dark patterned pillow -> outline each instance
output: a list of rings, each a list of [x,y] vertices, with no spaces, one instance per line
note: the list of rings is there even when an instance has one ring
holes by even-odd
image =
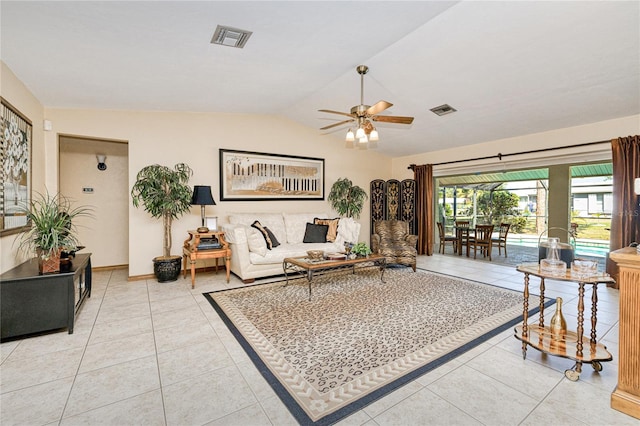
[[[256,220],[251,226],[258,230],[263,236],[265,240],[268,249],[270,250],[274,248],[279,246],[280,244],[274,234],[265,226],[261,225],[259,221]]]
[[[303,242],[306,243],[323,243],[327,242],[327,234],[329,227],[328,225],[318,225],[310,223],[307,223],[304,237]]]
[[[337,235],[337,231],[340,218],[330,219],[326,219],[314,218],[314,224],[325,225],[329,226],[326,238],[327,242],[335,242]]]

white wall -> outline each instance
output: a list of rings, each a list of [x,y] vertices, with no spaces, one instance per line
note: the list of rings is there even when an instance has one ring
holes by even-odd
[[[43,107],[40,103],[5,64],[0,61],[0,93],[2,97],[32,122],[32,145],[31,182],[33,191],[41,192],[45,190],[44,184],[45,164],[47,164],[45,155],[43,121]],[[0,236],[0,271],[7,271],[26,259],[17,252],[17,243],[13,243],[19,234]]]
[[[127,143],[101,140],[74,138],[60,135],[59,191],[77,205],[93,205],[93,218],[79,217],[73,222],[77,227],[79,243],[87,247],[86,251],[92,253],[92,267],[128,265],[128,238],[129,234],[128,219],[129,210],[128,181],[128,148]],[[107,170],[98,170],[96,154],[106,155]],[[94,192],[84,192],[83,188],[91,188]]]
[[[46,144],[52,155],[57,156],[57,135],[61,134],[89,138],[123,140],[128,141],[129,155],[128,192],[135,181],[135,176],[142,167],[155,163],[172,166],[180,161],[186,163],[195,171],[189,185],[211,185],[217,206],[206,207],[206,216],[218,216],[222,222],[230,212],[332,212],[326,201],[285,201],[221,202],[219,195],[219,148],[325,158],[325,195],[329,192],[331,186],[338,178],[347,177],[369,192],[369,182],[377,178],[388,179],[391,172],[391,160],[373,151],[346,149],[343,142],[320,134],[316,129],[305,127],[279,116],[238,114],[70,110],[66,109],[46,109],[45,116],[53,125],[53,131],[46,134]],[[135,209],[129,201],[129,276],[153,274],[152,258],[162,254],[162,223],[152,219],[141,209]],[[190,212],[173,224],[173,254],[178,254],[189,229],[199,226],[200,206],[193,206]],[[362,225],[361,238],[364,242],[369,240],[369,204],[367,203],[359,221]],[[57,161],[47,164],[47,182],[56,182],[58,173]],[[95,226],[105,226],[101,222]]]

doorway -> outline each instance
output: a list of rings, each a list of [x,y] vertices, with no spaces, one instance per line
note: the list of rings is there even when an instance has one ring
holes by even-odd
[[[118,267],[128,265],[128,241],[129,237],[128,220],[128,145],[126,141],[107,140],[75,136],[59,135],[59,192],[79,205],[87,205],[93,208],[93,218],[83,218],[77,223],[80,243],[86,247],[84,251],[92,254],[92,267]],[[98,157],[103,163],[99,164]]]

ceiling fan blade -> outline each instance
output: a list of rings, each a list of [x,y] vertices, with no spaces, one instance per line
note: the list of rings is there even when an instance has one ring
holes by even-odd
[[[365,111],[369,115],[375,115],[393,106],[393,104],[383,100],[381,100],[374,105],[370,107]]]
[[[352,114],[343,112],[330,110],[324,109],[320,109],[319,112],[324,112],[329,113],[342,115],[350,117],[354,117],[353,116]]]
[[[370,120],[381,122],[395,123],[402,124],[412,124],[414,117],[394,116],[375,116],[370,118],[372,119]]]
[[[351,120],[346,120],[336,123],[320,128],[320,130],[326,130],[335,127],[343,125],[347,123],[352,122],[355,120],[353,119],[349,119]]]

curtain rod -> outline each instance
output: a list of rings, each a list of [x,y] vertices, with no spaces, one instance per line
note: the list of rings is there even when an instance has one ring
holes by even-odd
[[[559,150],[571,148],[581,147],[607,143],[612,143],[608,140],[606,141],[590,142],[566,146],[540,149],[535,150],[525,151],[514,153],[509,153],[505,154],[499,153],[495,155],[488,156],[469,159],[449,161],[445,162],[435,163],[431,164],[434,166],[452,164],[473,161],[484,160],[488,159],[497,158],[500,160],[504,157],[529,154],[543,152]],[[417,164],[409,164],[408,169],[414,170]]]

